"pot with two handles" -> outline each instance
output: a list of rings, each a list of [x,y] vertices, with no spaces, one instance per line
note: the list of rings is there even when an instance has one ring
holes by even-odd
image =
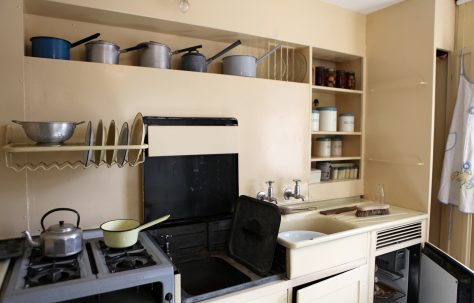
[[[46,257],[50,257],[54,258],[70,256],[81,252],[83,246],[82,231],[79,227],[80,219],[80,215],[76,210],[69,208],[58,208],[48,211],[41,219],[41,226],[43,230],[41,233],[39,242],[34,241],[28,231],[23,232],[30,246],[35,247],[40,247],[42,251],[42,255]],[[65,223],[61,220],[58,224],[52,225],[45,229],[44,223],[44,219],[50,214],[58,211],[69,211],[75,213],[77,216],[77,220],[76,225]]]
[[[229,75],[235,75],[249,77],[256,77],[257,64],[283,46],[279,44],[273,48],[262,55],[261,57],[257,58],[253,56],[247,55],[236,55],[228,56],[223,58],[223,73]]]
[[[104,240],[106,246],[113,248],[123,248],[128,247],[134,245],[137,241],[139,232],[142,230],[162,222],[168,219],[171,215],[167,215],[142,225],[138,221],[131,219],[120,219],[108,221],[102,224],[100,227],[103,232]]]
[[[151,41],[138,44],[139,45],[146,45],[139,52],[139,66],[150,67],[165,69],[171,69],[171,60],[173,55],[184,52],[193,50],[197,47],[202,47],[200,46],[195,46],[173,51],[166,45],[158,42]]]
[[[70,49],[77,46],[94,39],[100,36],[100,32],[72,43],[64,39],[54,37],[40,36],[33,37],[30,39],[32,43],[32,56],[37,57],[57,59],[68,60],[70,59]]]
[[[93,62],[111,64],[118,64],[120,54],[144,48],[147,46],[141,44],[128,48],[122,49],[117,45],[111,42],[100,40],[90,42],[85,44],[86,50],[86,60],[89,62]]]
[[[184,54],[181,58],[181,69],[186,71],[207,72],[208,65],[214,61],[214,60],[228,52],[242,43],[239,39],[215,55],[208,59],[202,54],[197,51],[197,49],[202,47],[201,45],[188,49],[188,53]]]

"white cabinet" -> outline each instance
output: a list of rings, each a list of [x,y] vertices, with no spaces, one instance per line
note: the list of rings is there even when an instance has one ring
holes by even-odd
[[[332,277],[309,286],[296,290],[296,303],[310,303],[314,302],[321,303],[363,303],[367,302],[368,272],[367,266],[363,266]]]
[[[241,291],[236,293],[233,293],[205,301],[205,302],[220,303],[284,303],[288,303],[288,288],[289,284],[288,281],[279,281],[272,284]]]

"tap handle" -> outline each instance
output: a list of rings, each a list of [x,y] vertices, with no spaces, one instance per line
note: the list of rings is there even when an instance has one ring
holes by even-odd
[[[164,235],[159,236],[167,242],[169,242],[169,241],[172,237],[172,235],[167,234],[165,235]]]
[[[296,183],[294,184],[298,186],[301,181],[300,179],[294,179],[292,180]]]
[[[266,182],[270,188],[271,186],[272,188],[272,183],[273,185],[274,181],[268,181]]]

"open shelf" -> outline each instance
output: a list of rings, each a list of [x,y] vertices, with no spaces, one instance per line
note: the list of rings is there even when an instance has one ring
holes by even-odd
[[[359,178],[355,179],[351,179],[337,180],[332,180],[316,182],[309,182],[309,184],[320,184],[322,185],[327,184],[342,183],[354,181],[359,180],[361,179]]]
[[[311,158],[311,162],[315,162],[332,161],[338,161],[357,160],[361,160],[361,157],[359,156],[347,156],[345,157],[313,157]]]
[[[339,94],[352,94],[361,95],[363,92],[360,90],[343,89],[343,88],[330,87],[313,85],[312,86],[313,91],[320,92],[330,93]]]
[[[317,132],[312,132],[312,135],[318,136],[319,135],[332,135],[337,136],[341,135],[348,136],[359,136],[363,134],[360,132],[342,132],[338,131],[334,132],[326,131],[319,131]]]

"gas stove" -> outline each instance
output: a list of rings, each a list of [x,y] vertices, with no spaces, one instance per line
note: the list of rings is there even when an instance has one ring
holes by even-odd
[[[17,259],[14,265],[1,298],[3,303],[26,303],[38,301],[45,302],[59,302],[99,295],[108,294],[121,290],[144,285],[148,285],[155,290],[154,296],[157,302],[174,302],[174,273],[173,266],[167,257],[155,243],[143,232],[139,234],[138,242],[133,246],[123,249],[115,249],[107,247],[103,241],[101,230],[84,231],[84,239],[83,250],[78,255],[62,258],[47,258],[42,256],[40,250],[36,248],[27,248],[22,256]],[[81,302],[80,299],[73,302]]]

